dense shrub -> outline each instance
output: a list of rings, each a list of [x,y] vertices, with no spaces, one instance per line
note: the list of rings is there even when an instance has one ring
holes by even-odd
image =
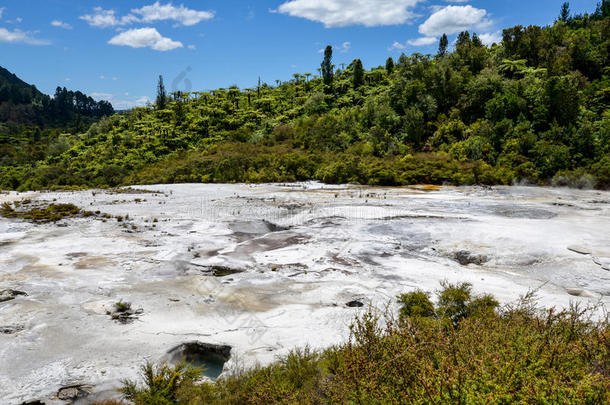
[[[432,301],[430,295],[422,291],[415,291],[399,296],[400,318],[396,321],[390,314],[383,318],[370,310],[354,320],[348,343],[319,352],[308,349],[296,350],[267,367],[258,367],[221,378],[214,384],[192,384],[196,377],[184,371],[162,368],[156,375],[152,366],[145,367],[145,386],[140,388],[131,382],[125,383],[129,397],[138,405],[150,404],[149,399],[168,386],[174,387],[167,397],[171,402],[154,403],[205,404],[475,404],[481,403],[504,404],[604,404],[610,402],[610,329],[608,319],[593,320],[594,308],[572,307],[566,310],[540,309],[535,306],[533,295],[529,294],[515,304],[500,307],[490,295],[473,296],[469,284],[447,285],[437,293],[437,306]]]

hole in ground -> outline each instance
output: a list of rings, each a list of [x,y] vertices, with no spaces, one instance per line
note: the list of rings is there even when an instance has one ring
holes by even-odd
[[[188,363],[196,367],[200,367],[204,369],[203,375],[213,380],[217,379],[223,371],[224,364],[230,359],[232,346],[224,345],[217,345],[199,342],[190,342],[179,345],[168,352],[169,360],[170,364],[175,365],[184,362]]]

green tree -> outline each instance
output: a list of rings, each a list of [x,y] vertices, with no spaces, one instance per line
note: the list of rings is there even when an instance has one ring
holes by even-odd
[[[167,95],[164,84],[163,78],[160,74],[157,87],[157,92],[156,105],[157,109],[161,110],[166,108],[167,104]]]
[[[325,92],[328,93],[332,92],[332,88],[334,76],[334,66],[332,63],[332,59],[333,51],[330,45],[325,48],[323,63],[322,61],[321,66],[321,72],[323,77],[323,81],[325,86]]]
[[[386,64],[385,67],[388,74],[390,75],[393,73],[394,67],[394,62],[392,58],[390,57],[386,60]]]
[[[570,7],[568,2],[564,2],[561,7],[559,18],[560,21],[566,22],[569,20],[570,16]]]
[[[499,71],[505,74],[507,77],[512,78],[526,70],[527,66],[526,67],[527,60],[523,59],[516,60],[504,59],[499,67]]]
[[[446,34],[443,34],[439,42],[438,57],[441,58],[445,56],[446,56],[448,49],[448,38]]]
[[[364,82],[364,71],[362,63],[360,59],[356,59],[353,63],[353,75],[352,80],[354,88],[357,88],[361,86]]]
[[[601,4],[601,5],[598,6],[602,17],[604,18],[610,16],[610,0],[603,0]]]

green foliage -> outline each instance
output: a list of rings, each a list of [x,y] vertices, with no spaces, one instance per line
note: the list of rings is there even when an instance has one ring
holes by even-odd
[[[420,290],[408,293],[398,296],[398,301],[401,305],[400,314],[400,318],[417,317],[435,317],[435,310],[434,305],[430,299],[430,294]]]
[[[448,51],[448,47],[449,43],[447,35],[444,33],[441,37],[439,41],[439,47],[437,57],[442,58],[446,56]]]
[[[330,45],[325,48],[323,61],[321,64],[321,71],[323,78],[324,88],[326,94],[332,92],[332,88],[334,76],[334,67],[332,63],[332,59],[333,51]]]
[[[201,377],[203,370],[189,366],[185,364],[180,364],[172,368],[166,365],[156,366],[150,363],[146,363],[141,369],[144,385],[140,387],[136,382],[127,380],[123,381],[123,387],[121,390],[125,398],[137,405],[172,405],[180,403],[185,404],[193,403],[188,400],[195,395],[205,395],[206,391],[205,385],[197,387],[196,381]]]
[[[52,204],[42,207],[33,207],[29,209],[19,209],[13,208],[9,202],[4,202],[0,208],[0,216],[8,218],[18,218],[27,220],[38,223],[56,222],[62,219],[81,215],[90,215],[90,213],[81,211],[78,207],[72,204]],[[22,205],[18,203],[14,204],[18,207]]]
[[[93,98],[86,95],[79,91],[69,91],[65,88],[57,87],[55,94],[52,98],[42,93],[34,86],[26,83],[4,68],[0,67],[0,122],[24,125],[29,129],[52,128],[72,126],[75,132],[85,129],[92,121],[114,113],[112,106],[109,102],[105,101],[96,102]]]
[[[364,71],[362,63],[360,59],[356,59],[353,63],[353,76],[352,81],[354,88],[359,88],[364,82]]]
[[[561,7],[559,18],[559,20],[567,23],[570,17],[570,7],[568,2],[564,2]]]
[[[160,74],[158,81],[157,88],[157,94],[156,101],[155,105],[158,110],[163,110],[166,108],[167,104],[167,93],[165,89],[163,78]]]
[[[385,67],[388,75],[390,75],[393,73],[395,65],[394,64],[394,60],[390,57],[386,60],[386,64]]]
[[[370,311],[355,319],[350,328],[350,337],[347,343],[319,352],[308,349],[293,351],[269,366],[244,370],[217,380],[215,384],[196,387],[197,376],[178,370],[165,369],[164,373],[156,372],[151,365],[144,367],[145,389],[138,390],[132,382],[124,387],[132,401],[135,397],[134,392],[143,393],[136,404],[328,404],[475,404],[482,403],[505,404],[604,404],[610,402],[610,345],[610,329],[608,319],[592,320],[592,309],[574,306],[567,310],[539,309],[533,303],[533,295],[529,294],[515,304],[499,308],[497,301],[489,295],[472,298],[469,284],[447,285],[439,293],[439,305],[435,309],[425,291],[417,291],[399,296],[399,300],[403,305],[399,322],[395,322],[390,315],[385,319]],[[443,314],[459,314],[459,323],[447,322]]]
[[[87,122],[62,130],[4,122],[0,124],[0,188],[22,190],[61,187],[113,187],[130,183],[205,182],[257,182],[307,180],[393,185],[421,182],[439,184],[510,184],[524,179],[539,184],[609,187],[610,125],[610,79],[609,72],[610,18],[604,15],[609,3],[605,0],[592,15],[576,15],[547,27],[517,26],[504,30],[502,43],[487,49],[476,35],[465,31],[458,36],[455,52],[443,52],[443,42],[438,57],[415,54],[385,61],[387,66],[365,71],[358,60],[346,68],[334,71],[331,46],[326,48],[320,77],[296,73],[293,80],[272,86],[260,81],[255,89],[222,88],[209,92],[177,93],[154,107],[142,107],[101,119],[87,129]],[[59,88],[56,99],[69,100],[70,94]],[[7,76],[12,86],[18,79]]]

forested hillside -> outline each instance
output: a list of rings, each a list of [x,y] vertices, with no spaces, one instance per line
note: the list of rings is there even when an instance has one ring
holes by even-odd
[[[155,105],[104,118],[82,133],[54,133],[41,143],[36,131],[10,146],[15,158],[1,158],[0,188],[31,189],[65,186],[112,186],[131,183],[203,182],[268,182],[316,179],[326,182],[395,185],[416,183],[457,184],[508,184],[521,181],[535,183],[610,188],[610,1],[604,0],[593,14],[572,16],[565,10],[551,27],[518,26],[504,30],[502,43],[486,47],[475,33],[462,32],[452,50],[444,35],[436,55],[403,55],[397,60],[388,59],[384,65],[365,71],[360,60],[336,68],[332,63],[332,49],[328,47],[319,71],[297,74],[289,81],[260,84],[250,89],[229,88],[206,92],[177,93],[167,96],[161,82]],[[61,114],[62,89],[48,106],[41,101],[43,111],[51,107],[53,119]],[[37,102],[35,87],[30,97]],[[0,147],[7,148],[5,137]]]
[[[107,101],[97,101],[79,91],[69,91],[65,88],[57,87],[54,98],[42,93],[33,85],[28,84],[6,69],[0,67],[0,173],[3,174],[16,168],[23,169],[36,167],[50,155],[62,152],[67,148],[68,143],[61,140],[87,130],[91,124],[102,117],[114,114],[113,106]],[[5,178],[0,187],[5,188],[14,188],[15,184]]]
[[[80,119],[86,121],[113,114],[114,110],[108,101],[97,101],[79,91],[69,91],[65,88],[57,87],[56,92],[53,98],[40,92],[34,85],[29,85],[4,68],[0,67],[0,122],[7,124],[16,124],[35,125],[42,128],[51,127],[65,127],[78,124],[74,121]]]

